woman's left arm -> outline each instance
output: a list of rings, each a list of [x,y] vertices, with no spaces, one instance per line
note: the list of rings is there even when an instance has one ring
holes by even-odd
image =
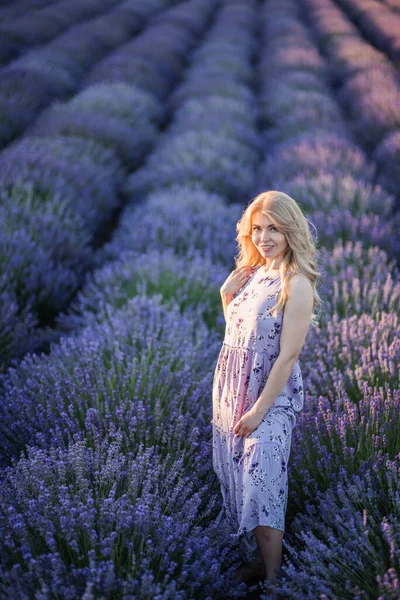
[[[266,385],[254,405],[235,425],[234,432],[247,437],[259,424],[285,385],[288,379],[304,343],[310,324],[313,307],[313,291],[310,283],[304,276],[294,275],[289,282],[289,295],[285,306],[280,339],[280,351],[269,374]]]

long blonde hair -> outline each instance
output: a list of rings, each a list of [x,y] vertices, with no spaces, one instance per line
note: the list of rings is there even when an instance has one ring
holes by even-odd
[[[250,201],[236,227],[238,233],[236,238],[239,248],[238,254],[235,258],[236,268],[244,266],[252,266],[256,267],[265,264],[265,259],[260,253],[252,241],[252,217],[254,213],[260,212],[264,215],[285,235],[287,244],[279,270],[281,281],[281,287],[276,303],[272,309],[272,314],[276,317],[279,311],[283,310],[288,298],[288,282],[295,273],[301,273],[310,281],[313,291],[313,311],[311,319],[311,326],[317,326],[319,314],[315,312],[316,307],[322,305],[322,301],[316,289],[316,283],[321,274],[317,269],[316,258],[318,251],[316,247],[316,243],[311,236],[310,225],[314,227],[307,218],[298,203],[292,198],[283,192],[272,190],[263,192]]]

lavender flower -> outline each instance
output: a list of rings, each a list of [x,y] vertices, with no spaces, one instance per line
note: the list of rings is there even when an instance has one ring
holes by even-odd
[[[322,275],[320,292],[325,302],[325,311],[330,315],[336,314],[340,317],[344,317],[366,313],[372,316],[377,315],[379,311],[394,312],[400,310],[400,275],[394,261],[389,262],[385,250],[380,250],[376,247],[370,247],[367,251],[363,249],[361,242],[349,242],[345,244],[340,240],[331,251],[321,250],[320,262],[322,269]]]

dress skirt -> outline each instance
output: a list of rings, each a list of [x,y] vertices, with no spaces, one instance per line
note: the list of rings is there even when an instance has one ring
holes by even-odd
[[[251,561],[258,547],[253,530],[257,525],[265,525],[285,532],[285,518],[288,494],[288,476],[287,471],[291,447],[292,432],[296,422],[295,412],[289,407],[279,407],[271,406],[260,424],[248,438],[236,435],[232,432],[227,433],[213,425],[213,467],[218,476],[223,502],[223,506],[217,520],[227,519],[232,535],[240,541],[246,558]]]

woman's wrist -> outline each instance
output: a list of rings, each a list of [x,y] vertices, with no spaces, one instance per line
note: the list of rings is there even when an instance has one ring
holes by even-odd
[[[220,294],[223,300],[227,301],[229,303],[233,298],[233,294],[228,293],[224,292],[221,288],[220,293]]]
[[[265,402],[260,396],[257,401],[254,404],[252,408],[254,414],[260,416],[264,418],[266,414],[269,410],[271,408],[272,404],[268,406],[268,405],[265,404]]]

